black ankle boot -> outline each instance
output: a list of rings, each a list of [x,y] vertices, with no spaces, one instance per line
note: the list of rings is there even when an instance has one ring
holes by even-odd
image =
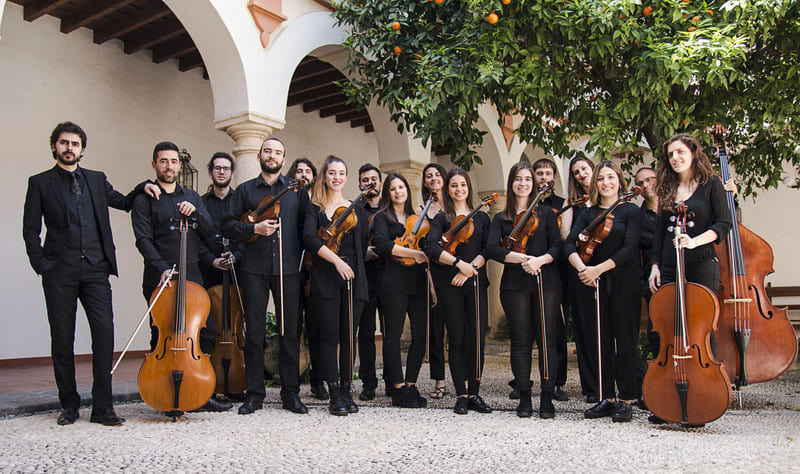
[[[549,419],[554,418],[555,414],[554,406],[552,402],[553,396],[553,392],[549,391],[543,391],[540,395],[539,417],[543,419]]]
[[[345,416],[349,413],[343,400],[338,384],[328,382],[329,402],[329,413],[333,415],[341,416]]]
[[[348,381],[348,383],[342,383],[340,388],[343,401],[346,409],[348,413],[358,413],[359,409],[358,405],[354,402],[351,391],[351,385]]]
[[[532,412],[531,389],[519,391],[519,403],[517,408],[516,413],[518,417],[527,418],[532,416]]]

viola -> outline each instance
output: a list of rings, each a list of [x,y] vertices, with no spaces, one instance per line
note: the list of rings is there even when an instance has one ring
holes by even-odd
[[[632,198],[641,194],[642,188],[638,186],[634,186],[631,190],[624,194],[616,200],[614,204],[596,217],[586,228],[582,230],[578,236],[577,247],[578,253],[584,264],[588,263],[593,255],[595,250],[603,241],[608,235],[613,227],[614,219],[613,211],[621,204],[631,200]]]
[[[534,212],[543,197],[551,188],[550,184],[545,184],[539,191],[535,198],[524,211],[517,214],[514,227],[509,235],[504,238],[501,244],[504,249],[525,254],[527,251],[527,241],[535,232],[538,227],[538,219]]]
[[[285,189],[280,192],[274,197],[268,195],[263,198],[255,210],[246,212],[240,217],[240,222],[249,223],[257,223],[269,219],[278,219],[280,211],[280,199],[290,191],[296,191],[303,188],[305,181],[301,180],[290,185]],[[255,234],[245,241],[249,243],[255,242],[260,235]]]
[[[562,214],[567,211],[575,207],[583,204],[589,201],[589,196],[584,194],[582,198],[576,199],[571,200],[568,206],[563,207],[555,212],[559,229],[561,229],[562,225]]]
[[[661,341],[658,357],[648,362],[648,367],[643,384],[643,397],[648,408],[657,416],[666,421],[691,425],[698,425],[710,422],[722,416],[730,404],[732,395],[730,382],[723,366],[712,354],[710,346],[710,334],[715,328],[720,309],[715,294],[704,285],[686,282],[683,249],[677,245],[676,282],[664,285],[652,295],[649,308],[654,331],[658,333]],[[685,233],[687,214],[686,206],[683,202],[676,204],[677,212],[673,228],[676,241],[680,234]]]
[[[215,390],[215,374],[209,355],[201,352],[198,338],[200,329],[205,326],[210,307],[209,296],[203,287],[186,279],[186,261],[187,237],[189,225],[186,216],[180,218],[180,255],[178,267],[178,281],[170,287],[166,287],[156,302],[157,290],[151,297],[151,313],[153,325],[158,328],[158,342],[154,351],[147,355],[138,373],[138,389],[143,400],[150,406],[158,410],[171,412],[180,411],[190,411],[205,405]]]
[[[785,308],[774,308],[766,294],[763,282],[767,274],[773,273],[773,252],[769,244],[736,220],[733,192],[727,191],[727,202],[732,222],[736,223],[725,241],[714,246],[719,260],[721,283],[718,296],[721,303],[719,327],[716,333],[718,357],[724,361],[727,374],[734,382],[737,388],[753,383],[769,381],[781,375],[789,369],[797,357],[797,340]],[[730,177],[727,155],[724,144],[720,142],[718,149],[722,179],[725,183]]]
[[[414,250],[421,250],[420,245],[420,240],[430,231],[430,225],[426,216],[431,205],[436,199],[436,195],[432,193],[420,214],[408,216],[404,224],[404,234],[393,241],[396,245]],[[412,266],[416,264],[414,258],[392,256],[391,259],[397,262],[404,266]]]
[[[357,216],[353,212],[354,207],[363,200],[370,191],[374,190],[375,186],[373,182],[371,184],[361,187],[361,192],[355,200],[347,207],[341,206],[335,210],[331,221],[326,227],[318,229],[317,236],[322,242],[326,246],[333,252],[338,254],[341,244],[342,238],[356,226],[358,222]]]
[[[231,285],[231,279],[230,275],[234,274],[233,259],[229,254],[228,262],[231,268],[223,273],[223,283],[212,287],[207,290],[211,301],[211,311],[217,327],[217,333],[214,350],[211,355],[211,361],[216,377],[215,393],[239,393],[245,391],[247,387],[244,360],[243,305],[236,285]],[[222,238],[224,252],[229,253],[228,239]]]
[[[465,216],[461,215],[456,217],[449,230],[442,235],[439,243],[444,250],[453,256],[458,245],[468,240],[474,232],[474,227],[472,219],[482,207],[487,206],[499,198],[498,192],[491,195],[483,199],[479,205],[472,209],[470,213]]]

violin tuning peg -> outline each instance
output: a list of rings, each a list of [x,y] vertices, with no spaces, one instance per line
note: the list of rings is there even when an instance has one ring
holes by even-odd
[[[667,226],[667,231],[669,232],[673,232],[674,230],[674,226],[669,226],[668,228]]]
[[[669,221],[674,223],[676,220],[676,215],[675,217],[674,215],[669,217]]]
[[[686,223],[686,226],[689,228],[693,228],[695,226],[695,222],[694,221],[690,221]]]

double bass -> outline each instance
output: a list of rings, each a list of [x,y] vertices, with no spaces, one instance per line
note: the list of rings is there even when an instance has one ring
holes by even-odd
[[[211,361],[216,377],[215,393],[241,393],[247,389],[244,356],[244,347],[243,308],[237,285],[231,285],[231,279],[230,275],[234,275],[233,258],[229,256],[230,269],[224,271],[222,284],[211,287],[207,291],[211,300],[211,310],[217,329],[217,333],[214,349],[211,355]],[[228,239],[222,238],[225,253],[229,254]]]
[[[721,284],[718,294],[721,308],[719,326],[716,332],[718,358],[724,361],[727,373],[738,389],[751,383],[765,382],[778,377],[788,370],[797,357],[797,340],[785,308],[777,308],[772,305],[764,290],[764,278],[773,271],[773,252],[769,244],[736,220],[733,192],[726,191],[727,201],[732,223],[736,223],[727,238],[714,247],[719,260]],[[725,183],[730,177],[727,155],[724,145],[720,141],[718,149],[722,179]]]
[[[180,252],[177,283],[165,288],[158,299],[155,291],[151,297],[151,313],[153,325],[158,328],[158,342],[153,352],[147,354],[138,374],[138,389],[143,400],[153,408],[170,413],[174,420],[184,412],[199,408],[205,404],[213,394],[215,386],[215,373],[208,354],[201,352],[199,342],[199,331],[206,323],[210,308],[209,296],[202,286],[187,280],[186,269],[187,239],[189,224],[186,216],[180,216]]]
[[[676,245],[677,258],[675,283],[664,284],[652,296],[649,307],[654,332],[658,333],[661,342],[657,358],[649,361],[643,384],[643,399],[653,414],[666,421],[688,425],[701,425],[715,420],[724,414],[731,402],[732,394],[730,382],[722,363],[713,356],[710,345],[710,334],[715,329],[719,313],[719,306],[715,294],[703,285],[687,282],[685,272],[683,248]],[[687,224],[687,207],[682,201],[677,204],[672,229],[676,240],[685,231]]]

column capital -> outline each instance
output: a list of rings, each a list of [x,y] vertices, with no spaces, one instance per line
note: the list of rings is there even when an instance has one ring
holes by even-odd
[[[217,129],[225,131],[236,142],[232,152],[236,160],[236,170],[234,176],[234,183],[238,184],[257,176],[260,172],[260,167],[258,161],[258,156],[263,141],[271,135],[275,129],[282,128],[285,123],[253,112],[246,112],[241,114],[217,121],[215,125]]]

